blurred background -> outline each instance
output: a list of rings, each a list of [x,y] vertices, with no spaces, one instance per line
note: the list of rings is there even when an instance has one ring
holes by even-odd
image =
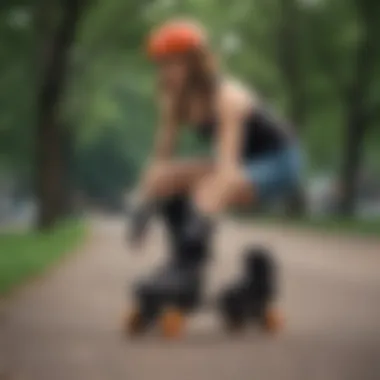
[[[380,44],[380,1],[372,0],[0,0],[0,379],[72,380],[99,379],[250,379],[254,373],[265,379],[373,380],[380,374],[380,275]],[[205,24],[225,69],[259,91],[279,112],[297,127],[307,159],[304,187],[283,202],[248,215],[247,223],[225,222],[211,270],[217,285],[239,265],[243,242],[269,244],[281,268],[280,303],[288,322],[285,331],[277,340],[252,335],[238,340],[216,333],[217,324],[196,316],[190,326],[189,339],[177,343],[176,351],[152,338],[139,345],[120,338],[125,306],[132,308],[131,283],[164,260],[165,246],[155,232],[147,241],[148,256],[132,255],[125,242],[124,195],[134,186],[152,145],[156,119],[154,99],[154,69],[145,57],[144,44],[148,30],[172,16],[192,16]],[[206,148],[186,132],[181,141],[181,155],[207,153]],[[77,253],[71,260],[58,261],[65,253]],[[38,276],[55,262],[56,266],[42,278]],[[37,277],[40,281],[25,281]]]
[[[380,64],[380,56],[377,39],[380,31],[378,4],[369,0],[241,0],[234,2],[223,0],[165,0],[49,1],[3,0],[0,9],[0,84],[1,88],[0,115],[0,221],[2,226],[21,222],[43,228],[70,214],[95,209],[116,212],[122,210],[122,200],[125,189],[134,184],[151,146],[155,127],[155,109],[153,101],[153,71],[144,54],[144,41],[149,28],[172,16],[184,15],[195,17],[205,24],[212,36],[214,46],[228,70],[260,91],[277,109],[297,126],[308,160],[306,190],[289,200],[287,210],[293,215],[302,213],[311,217],[341,216],[369,220],[380,216]],[[184,136],[182,152],[191,154],[203,149],[189,136]]]

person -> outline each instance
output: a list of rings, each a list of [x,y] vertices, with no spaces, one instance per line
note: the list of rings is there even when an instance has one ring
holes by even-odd
[[[127,328],[130,333],[142,332],[160,317],[165,330],[170,334],[181,318],[182,312],[200,305],[204,286],[205,264],[212,255],[212,244],[217,216],[234,206],[256,206],[287,194],[299,186],[301,163],[297,139],[291,127],[272,113],[258,95],[236,80],[222,73],[210,45],[207,33],[197,22],[186,20],[171,20],[153,31],[148,38],[148,54],[157,67],[158,81],[158,102],[160,115],[155,144],[151,159],[140,181],[132,210],[131,226],[129,238],[133,244],[140,243],[144,238],[149,220],[153,213],[160,215],[165,224],[169,239],[169,262],[135,284],[135,293],[140,309],[128,319]],[[185,125],[202,139],[209,142],[213,154],[208,158],[181,159],[175,156],[180,131]],[[221,299],[236,292],[234,286]],[[244,273],[239,283],[245,284]]]
[[[170,20],[151,32],[148,39],[147,48],[149,58],[156,64],[158,80],[158,94],[157,98],[160,114],[154,150],[148,166],[142,177],[138,191],[138,217],[134,218],[134,237],[141,239],[152,205],[158,201],[176,200],[178,209],[178,198],[186,194],[193,218],[187,211],[188,225],[186,230],[204,232],[216,217],[233,206],[259,205],[263,202],[270,202],[293,191],[299,185],[301,162],[297,138],[291,126],[276,117],[257,93],[249,89],[245,85],[222,73],[212,49],[206,32],[202,26],[193,20]],[[202,139],[209,142],[214,153],[212,157],[205,158],[181,159],[174,157],[180,132],[184,125]],[[179,226],[175,220],[172,224],[172,230]],[[172,236],[178,236],[177,230]]]

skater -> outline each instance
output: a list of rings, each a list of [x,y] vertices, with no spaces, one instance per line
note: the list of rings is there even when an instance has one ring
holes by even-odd
[[[158,80],[158,89],[157,100],[160,112],[155,147],[149,164],[142,178],[138,193],[139,215],[135,223],[143,225],[157,201],[180,195],[187,194],[191,200],[191,209],[197,216],[197,223],[203,226],[210,224],[215,217],[232,206],[257,205],[285,195],[297,187],[300,179],[300,159],[297,140],[292,129],[284,122],[276,118],[256,93],[247,89],[244,85],[225,75],[220,70],[216,58],[211,49],[206,32],[195,21],[170,21],[152,32],[148,39],[147,49],[149,56],[156,65]],[[183,160],[175,158],[175,149],[179,134],[184,125],[190,128],[199,138],[209,141],[215,154],[210,158],[205,158]]]
[[[194,303],[199,295],[201,267],[210,254],[209,248],[216,217],[233,206],[257,205],[285,195],[297,187],[300,179],[300,160],[297,139],[289,125],[275,117],[258,95],[244,85],[221,72],[218,62],[211,48],[206,31],[197,22],[185,20],[174,20],[166,23],[151,33],[148,39],[147,52],[157,69],[158,85],[157,102],[160,113],[154,150],[149,163],[143,175],[138,189],[132,223],[131,241],[137,242],[142,241],[150,216],[157,211],[165,220],[172,245],[173,265],[169,265],[139,288],[140,299],[151,300],[145,302],[149,310],[144,314],[154,316],[158,309],[152,299],[157,299],[152,292],[163,294],[172,298],[168,303],[188,305]],[[180,131],[186,126],[202,139],[209,142],[214,154],[208,158],[180,159],[175,157],[175,150]]]

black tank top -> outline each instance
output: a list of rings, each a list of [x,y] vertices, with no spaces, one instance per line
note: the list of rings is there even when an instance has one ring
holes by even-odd
[[[290,125],[277,119],[271,111],[262,107],[261,109],[256,110],[249,115],[244,123],[242,154],[243,159],[255,158],[264,155],[268,153],[275,152],[282,149],[288,145],[294,140],[293,130]],[[212,141],[215,137],[217,125],[215,121],[200,124],[196,129],[200,138],[207,141]]]

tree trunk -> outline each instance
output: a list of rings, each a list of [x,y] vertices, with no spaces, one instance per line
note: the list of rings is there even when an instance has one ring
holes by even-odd
[[[341,181],[342,184],[340,194],[342,194],[340,209],[341,215],[350,216],[354,215],[356,207],[356,203],[362,153],[365,134],[365,129],[360,120],[356,115],[355,117],[348,121],[347,126],[347,135],[344,156],[344,161],[341,176],[342,180]]]
[[[59,106],[63,93],[70,52],[75,36],[76,28],[80,15],[82,0],[60,0],[62,16],[59,25],[52,31],[47,27],[52,17],[51,11],[52,7],[46,1],[42,2],[39,16],[41,44],[40,68],[42,66],[40,88],[37,101],[37,139],[36,143],[37,165],[37,196],[39,209],[38,224],[41,229],[51,227],[60,215],[62,203],[63,173],[64,162],[61,136]]]
[[[278,41],[279,55],[279,64],[289,97],[290,98],[288,112],[292,123],[299,134],[302,132],[302,128],[305,122],[306,108],[304,93],[304,81],[302,69],[300,34],[300,30],[301,14],[296,0],[281,0],[281,19],[279,25]],[[298,216],[304,214],[306,207],[306,196],[301,185],[288,197],[286,208],[288,216]]]
[[[290,99],[289,104],[289,114],[291,121],[295,124],[295,128],[300,132],[305,120],[306,111],[305,107],[304,90],[304,84],[302,58],[301,35],[301,12],[296,0],[281,0],[281,17],[278,36],[279,64],[286,87]]]
[[[355,213],[357,198],[357,193],[362,156],[365,137],[370,124],[371,110],[368,105],[369,94],[377,60],[378,40],[377,42],[379,6],[378,3],[370,0],[357,0],[356,4],[363,28],[363,37],[357,49],[352,83],[347,92],[347,96],[345,100],[347,113],[346,128],[346,142],[344,146],[343,159],[343,163],[341,173],[341,197],[339,207],[340,214],[344,216],[351,216]]]

